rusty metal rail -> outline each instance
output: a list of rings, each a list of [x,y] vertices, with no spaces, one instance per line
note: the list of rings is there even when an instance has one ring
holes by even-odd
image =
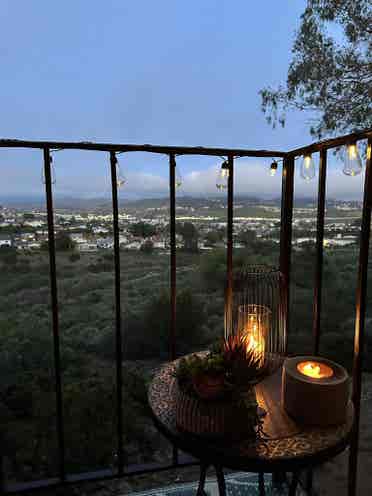
[[[233,294],[233,236],[234,214],[234,159],[241,157],[283,158],[280,249],[280,268],[284,276],[286,297],[286,332],[290,332],[289,326],[293,203],[295,163],[295,157],[307,153],[320,152],[320,168],[318,188],[318,205],[313,326],[314,352],[318,354],[320,335],[321,299],[327,156],[327,150],[360,140],[368,139],[368,155],[363,204],[356,311],[353,380],[353,398],[356,414],[356,422],[351,443],[349,489],[349,496],[356,495],[356,484],[362,365],[366,304],[367,278],[372,196],[371,146],[372,128],[363,131],[316,143],[287,152],[274,150],[252,150],[225,148],[119,144],[105,143],[13,140],[7,139],[0,140],[0,148],[23,148],[38,149],[43,151],[49,243],[51,298],[56,404],[56,420],[59,455],[59,475],[56,479],[12,485],[7,484],[3,460],[0,452],[0,494],[10,494],[15,491],[27,492],[39,487],[48,487],[75,482],[79,480],[94,480],[163,470],[185,464],[174,449],[172,465],[152,465],[136,468],[125,467],[123,440],[123,366],[122,308],[119,233],[116,156],[117,152],[143,152],[165,154],[169,160],[170,222],[170,317],[169,355],[172,360],[176,355],[177,328],[176,315],[176,194],[175,176],[177,155],[202,155],[227,157],[229,169],[227,196],[227,259],[225,305],[225,326],[229,324]],[[113,228],[114,238],[116,369],[116,389],[117,447],[118,465],[115,470],[70,476],[65,469],[65,443],[63,413],[63,395],[60,350],[59,315],[54,230],[54,218],[50,152],[54,149],[87,150],[109,153],[112,189]]]

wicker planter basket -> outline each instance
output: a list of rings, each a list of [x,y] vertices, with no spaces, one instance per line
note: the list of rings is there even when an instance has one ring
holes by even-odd
[[[249,401],[248,408],[244,401],[240,400],[229,401],[225,400],[201,400],[184,392],[177,385],[176,392],[176,419],[177,427],[181,430],[198,435],[214,438],[225,438],[232,439],[253,438],[257,435],[255,428],[257,424],[257,408],[254,389],[246,392],[245,396]]]

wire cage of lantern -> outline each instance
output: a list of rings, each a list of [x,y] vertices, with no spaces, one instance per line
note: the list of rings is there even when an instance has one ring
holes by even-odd
[[[277,268],[266,265],[246,265],[235,272],[233,280],[233,295],[231,321],[227,334],[240,335],[249,350],[253,355],[258,364],[257,382],[276,371],[283,363],[286,347],[285,293],[283,290],[284,278]]]

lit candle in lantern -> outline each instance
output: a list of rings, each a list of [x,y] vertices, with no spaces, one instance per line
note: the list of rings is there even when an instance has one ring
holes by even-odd
[[[255,359],[258,360],[261,367],[264,363],[265,355],[265,340],[269,329],[270,317],[270,310],[262,305],[253,305],[242,306],[239,310],[240,324],[240,331],[246,344],[248,351],[252,351]]]
[[[324,363],[319,362],[315,361],[304,361],[297,364],[297,370],[302,374],[311,378],[316,379],[322,379],[329,378],[333,376],[333,369],[329,366]]]

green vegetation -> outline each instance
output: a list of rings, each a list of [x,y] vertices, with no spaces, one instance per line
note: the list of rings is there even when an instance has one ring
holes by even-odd
[[[183,240],[183,247],[184,251],[192,253],[198,251],[198,232],[196,226],[191,222],[186,222],[184,223],[177,223],[176,228],[177,232],[182,236]]]
[[[42,251],[31,254],[17,252],[11,248],[1,248],[0,253],[0,364],[1,369],[0,410],[7,472],[11,481],[53,476],[58,470],[54,376],[48,253]],[[57,252],[57,262],[62,368],[67,469],[72,472],[97,469],[115,464],[116,441],[115,394],[115,324],[113,258],[112,252],[99,252],[79,255],[69,249]],[[154,370],[170,356],[169,256],[155,251],[150,257],[145,251],[129,252],[121,251],[121,281],[123,314],[124,390],[124,446],[127,463],[142,463],[168,457],[170,450],[153,427],[146,402],[146,385]],[[177,312],[176,351],[179,356],[209,346],[223,334],[223,324],[226,251],[216,247],[213,251],[192,253],[181,250],[177,253]],[[352,353],[357,257],[356,247],[325,251],[321,353],[350,367]],[[311,353],[314,255],[313,244],[293,252],[293,276],[291,290],[291,329],[289,338],[290,352]],[[252,239],[246,247],[234,250],[234,268],[246,263],[266,263],[277,265],[279,248],[277,243]],[[370,316],[367,320],[367,353],[372,351]]]
[[[129,232],[135,236],[145,238],[147,238],[155,235],[157,232],[156,228],[151,224],[143,222],[137,222],[139,223],[134,223],[130,225],[129,230]]]
[[[285,114],[288,109],[309,110],[312,114],[310,132],[316,138],[339,131],[343,132],[372,127],[370,98],[371,78],[371,34],[372,14],[370,0],[307,0],[306,7],[301,17],[301,23],[295,39],[292,51],[293,58],[289,66],[286,84],[275,90],[267,87],[261,91],[263,111],[267,114],[268,123],[285,125]]]

